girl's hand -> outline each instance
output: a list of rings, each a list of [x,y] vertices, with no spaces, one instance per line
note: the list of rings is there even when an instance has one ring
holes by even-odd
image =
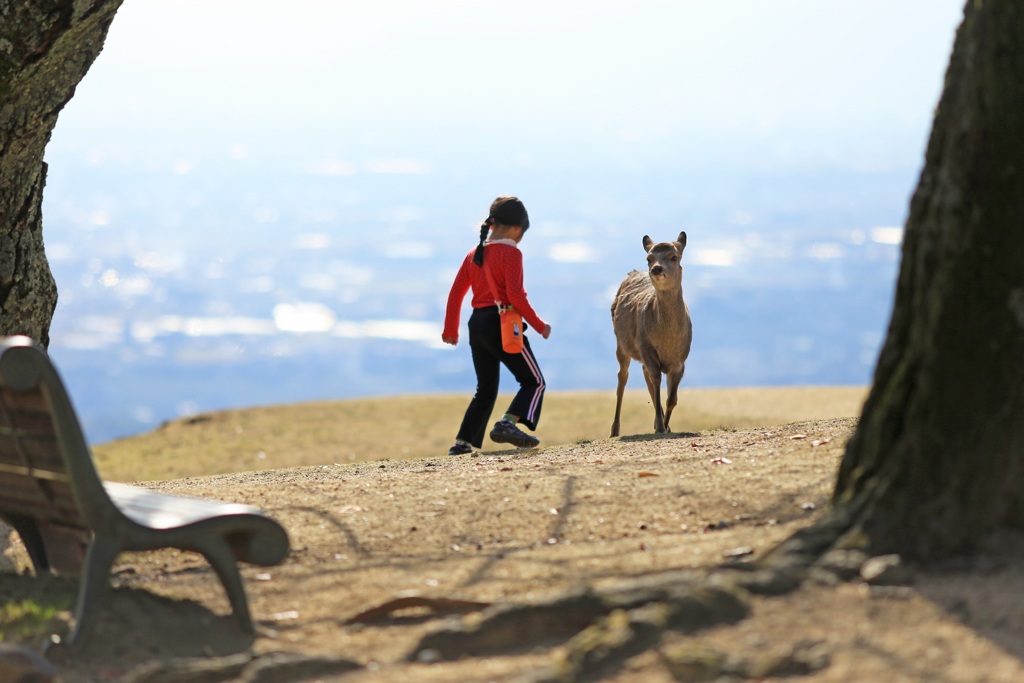
[[[546,324],[545,327],[544,331],[542,332],[542,336],[544,339],[548,339],[551,333],[551,329],[552,329],[550,324]]]
[[[451,345],[456,346],[458,341],[456,337],[448,337],[442,335],[442,339],[443,343]]]

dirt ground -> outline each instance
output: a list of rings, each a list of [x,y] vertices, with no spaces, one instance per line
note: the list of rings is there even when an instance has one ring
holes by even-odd
[[[499,606],[541,602],[586,586],[600,593],[642,578],[698,575],[725,563],[757,557],[823,513],[843,447],[856,421],[843,419],[757,429],[602,440],[529,451],[491,451],[469,456],[309,467],[169,481],[151,485],[165,491],[254,504],[267,510],[289,530],[293,551],[281,567],[243,569],[251,605],[263,633],[253,641],[243,636],[227,616],[227,601],[211,569],[196,555],[167,551],[122,556],[115,568],[117,590],[94,645],[83,657],[55,654],[63,681],[310,680],[362,683],[385,681],[538,681],[567,655],[561,642],[499,642],[493,654],[444,662],[429,650],[408,660],[426,634],[478,621]],[[859,580],[840,583],[812,579],[796,592],[774,597],[750,596],[746,619],[688,634],[667,632],[656,646],[631,657],[605,680],[658,683],[679,680],[781,680],[786,668],[735,667],[721,662],[750,662],[784,652],[814,652],[815,665],[799,671],[802,681],[1024,681],[1024,538],[1007,534],[994,539],[984,555],[913,573],[908,586],[870,586]],[[200,658],[213,673],[189,674],[166,663],[171,658]],[[276,660],[280,666],[258,675],[256,663]],[[672,652],[690,651],[688,669]],[[696,660],[720,664],[693,668]]]

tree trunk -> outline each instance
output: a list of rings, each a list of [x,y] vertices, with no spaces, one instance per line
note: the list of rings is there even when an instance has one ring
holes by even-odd
[[[896,552],[920,561],[969,550],[982,534],[1000,525],[1021,526],[1024,521],[1024,54],[1024,5],[1017,0],[969,0],[958,32],[920,178],[907,221],[893,315],[860,424],[846,449],[834,496],[834,506],[854,520],[850,537],[875,552]]]
[[[101,50],[108,28],[122,0],[50,0],[0,0],[0,335],[25,334],[47,345],[50,325],[58,294],[47,262],[43,245],[41,205],[46,176],[44,153],[58,115]]]

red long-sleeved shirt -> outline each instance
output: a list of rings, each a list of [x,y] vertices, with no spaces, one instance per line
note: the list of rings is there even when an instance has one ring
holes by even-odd
[[[472,288],[471,307],[481,308],[495,305],[496,299],[515,308],[529,325],[540,331],[545,330],[546,324],[537,314],[529,302],[523,284],[523,267],[522,254],[514,242],[510,240],[498,240],[494,242],[488,242],[485,248],[485,259],[498,292],[496,296],[492,293],[484,269],[473,262],[475,248],[467,254],[454,280],[447,302],[443,336],[458,341],[461,307],[467,291]]]

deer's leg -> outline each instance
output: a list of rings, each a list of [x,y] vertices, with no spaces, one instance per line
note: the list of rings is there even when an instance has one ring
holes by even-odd
[[[644,375],[655,411],[654,429],[655,433],[665,433],[665,417],[660,399],[661,372],[657,365],[649,365],[645,362],[644,367]]]
[[[612,423],[610,436],[615,437],[619,436],[620,428],[620,420],[621,406],[625,388],[629,374],[630,357],[618,346],[616,350],[616,355],[619,365],[617,390],[616,393],[616,405],[613,423]]]
[[[665,432],[672,432],[669,424],[672,413],[677,403],[678,388],[684,373],[684,366],[681,365],[678,369],[674,369],[666,375],[667,390],[667,394],[665,416]]]

